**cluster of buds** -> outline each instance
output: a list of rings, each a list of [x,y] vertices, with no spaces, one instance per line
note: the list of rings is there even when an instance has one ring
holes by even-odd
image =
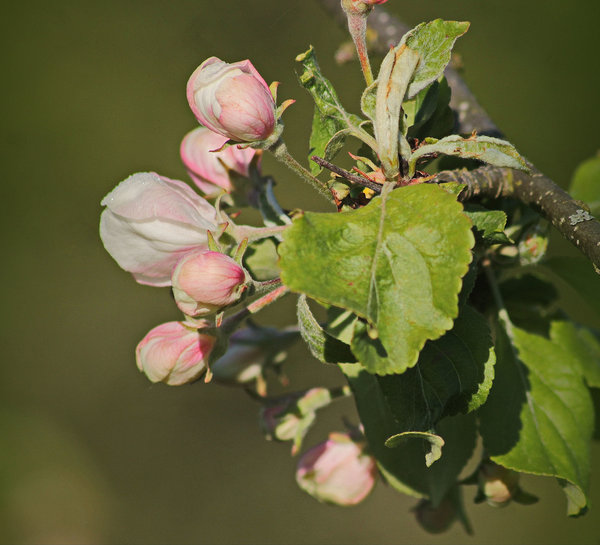
[[[254,282],[241,263],[246,242],[232,235],[240,244],[233,258],[216,244],[211,233],[222,233],[231,220],[208,200],[234,190],[233,178],[251,177],[253,168],[259,177],[260,150],[228,144],[229,139],[238,143],[256,143],[272,136],[278,123],[274,95],[249,60],[229,64],[213,57],[200,65],[188,80],[187,93],[190,106],[197,119],[203,126],[191,131],[184,137],[180,147],[181,158],[193,182],[206,196],[200,196],[186,183],[153,173],[137,173],[124,180],[101,201],[105,209],[101,215],[100,235],[107,251],[123,269],[131,273],[138,283],[159,287],[171,286],[176,304],[185,316],[184,321],[165,323],[151,330],[138,345],[136,353],[137,365],[151,381],[177,385],[197,380],[208,369],[209,362],[218,360],[221,333],[216,326],[221,321],[215,317],[225,309],[240,302]],[[221,357],[220,371],[227,367],[225,357],[232,359],[232,354]],[[254,364],[262,358],[254,356]]]

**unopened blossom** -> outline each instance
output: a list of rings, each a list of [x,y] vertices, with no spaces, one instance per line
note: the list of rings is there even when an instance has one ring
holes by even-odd
[[[228,138],[216,133],[205,127],[198,127],[186,135],[182,141],[180,148],[181,159],[186,167],[191,178],[201,191],[210,197],[215,195],[222,189],[228,192],[232,191],[232,186],[228,169],[247,177],[249,172],[249,166],[257,151],[251,148],[241,149],[236,146],[230,146],[218,152]]]
[[[246,274],[244,270],[235,260],[228,256],[214,251],[201,251],[189,253],[178,262],[172,276],[172,288],[176,303],[182,312],[190,316],[204,316],[218,311],[238,301],[242,293],[246,288]]]
[[[482,498],[490,505],[498,507],[507,505],[519,490],[519,473],[489,461],[482,464],[478,473],[478,478],[479,490]]]
[[[200,123],[211,130],[229,139],[240,142],[253,142],[266,139],[273,133],[275,126],[275,102],[268,86],[249,60],[229,64],[215,57],[211,57],[202,63],[192,74],[187,85],[187,98],[192,111]]]
[[[296,479],[300,487],[318,500],[345,506],[354,505],[365,499],[374,486],[377,473],[376,463],[373,457],[365,453],[362,445],[353,441],[347,433],[331,433],[328,440],[312,448],[302,455],[297,466]]]
[[[169,286],[173,269],[181,257],[192,250],[207,248],[207,230],[216,230],[216,213],[215,208],[183,182],[166,178],[154,173],[137,173],[124,180],[103,199],[101,204],[106,206],[100,221],[100,235],[107,251],[123,269],[131,273],[139,283],[157,286]]]
[[[198,378],[206,371],[208,359],[217,339],[213,336],[201,333],[196,328],[208,325],[208,322],[201,322],[192,327],[182,322],[169,322],[160,325],[151,330],[138,345],[136,349],[136,360],[138,368],[153,382],[163,382],[169,385],[179,385],[190,382]]]

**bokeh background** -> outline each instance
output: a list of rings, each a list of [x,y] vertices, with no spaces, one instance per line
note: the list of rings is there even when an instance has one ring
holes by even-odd
[[[176,388],[150,384],[134,367],[134,346],[151,327],[179,317],[167,290],[139,286],[106,255],[97,232],[101,198],[130,173],[150,170],[185,180],[177,152],[181,136],[196,125],[185,99],[185,82],[197,64],[213,54],[231,62],[249,57],[267,81],[281,80],[280,96],[298,101],[285,115],[286,139],[292,152],[302,159],[306,153],[312,103],[295,81],[294,56],[314,44],[324,72],[335,82],[347,108],[356,107],[362,81],[357,65],[336,66],[331,55],[346,35],[322,12],[316,0],[225,0],[124,0],[44,2],[33,0],[3,6],[0,36],[2,56],[2,192],[0,222],[3,248],[0,407],[0,543],[416,543],[600,543],[600,519],[595,510],[578,521],[566,518],[563,494],[552,479],[524,478],[524,487],[542,498],[536,506],[499,509],[472,505],[473,488],[466,498],[476,535],[467,537],[458,526],[440,537],[424,533],[408,510],[415,503],[380,484],[365,504],[349,509],[321,505],[297,488],[288,445],[266,443],[258,430],[256,404],[234,388],[202,383]],[[471,20],[472,28],[458,43],[468,83],[502,129],[537,166],[566,188],[576,165],[598,149],[597,17],[591,16],[597,0],[498,1],[463,0],[459,2],[390,0],[388,7],[412,24],[437,17]],[[294,387],[343,383],[335,369],[322,369],[300,345],[292,350],[286,368]],[[322,206],[307,187],[267,157],[264,170],[278,178],[277,194],[284,206],[316,209]],[[354,416],[351,403],[340,403],[308,437],[308,445],[323,439],[330,427],[340,428],[342,415]],[[260,316],[263,324],[292,322],[293,297]],[[591,502],[600,505],[600,448],[595,444]],[[573,251],[559,240],[554,251],[573,256]],[[584,311],[585,303],[573,303],[573,312]]]

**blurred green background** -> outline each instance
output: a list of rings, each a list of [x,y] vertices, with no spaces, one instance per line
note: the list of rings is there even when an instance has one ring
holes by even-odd
[[[295,81],[294,56],[314,44],[324,72],[335,82],[347,108],[356,107],[362,80],[357,65],[336,66],[331,55],[347,35],[328,19],[315,0],[226,0],[131,0],[32,2],[5,4],[1,23],[3,128],[2,235],[2,378],[0,384],[0,542],[5,543],[536,543],[600,543],[600,519],[595,510],[580,520],[568,520],[563,495],[553,479],[525,478],[524,488],[542,498],[534,507],[511,506],[500,510],[472,505],[473,488],[466,497],[476,536],[467,537],[458,526],[440,537],[423,533],[408,510],[415,503],[380,484],[364,505],[346,509],[321,505],[297,488],[289,445],[266,443],[257,428],[257,405],[234,388],[202,383],[176,388],[150,384],[134,367],[134,346],[151,327],[179,317],[167,290],[139,286],[104,252],[97,230],[101,198],[132,172],[153,170],[170,177],[187,179],[177,153],[181,137],[196,124],[185,99],[185,82],[195,67],[212,54],[231,62],[249,57],[267,81],[281,80],[280,96],[298,101],[285,115],[286,139],[294,155],[304,158],[312,103]],[[597,17],[591,16],[597,0],[497,1],[464,0],[459,2],[390,0],[388,7],[412,24],[437,17],[471,20],[471,31],[458,42],[468,83],[502,129],[525,155],[565,188],[577,163],[595,153],[598,147]],[[300,345],[292,350],[286,369],[295,388],[343,382],[335,369],[322,369]],[[285,207],[321,208],[310,189],[267,158],[263,169],[278,178],[277,194]],[[341,414],[353,415],[351,403],[339,404],[308,438],[307,446],[323,439],[330,427],[341,428]],[[264,324],[292,322],[293,298],[260,316]],[[591,503],[600,504],[600,448],[595,444]],[[575,255],[569,247],[558,242],[556,252]]]

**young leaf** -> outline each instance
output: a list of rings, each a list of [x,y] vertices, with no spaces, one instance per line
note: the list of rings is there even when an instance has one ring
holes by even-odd
[[[302,337],[307,344],[310,351],[315,358],[324,363],[351,363],[357,361],[348,345],[329,335],[325,332],[313,315],[308,305],[305,295],[299,295],[297,307],[297,314],[300,331]]]
[[[458,293],[472,257],[470,250],[474,243],[470,222],[462,212],[462,207],[453,196],[435,185],[423,184],[401,188],[375,198],[364,208],[342,213],[307,213],[285,231],[283,243],[279,247],[282,280],[291,290],[351,311],[366,321],[364,337],[361,333],[353,339],[352,350],[368,371],[380,374],[401,373],[416,363],[421,349],[427,340],[437,338],[451,328],[458,311]],[[369,343],[375,335],[378,343]]]
[[[318,65],[314,51],[312,47],[307,51],[297,56],[295,60],[302,64],[303,71],[299,76],[300,83],[304,86],[314,99],[315,107],[310,143],[309,159],[315,154],[331,160],[344,144],[344,132],[331,143],[333,136],[350,126],[358,127],[362,120],[357,116],[349,113],[344,109],[331,82],[323,76]],[[321,167],[309,160],[313,174],[317,174],[321,171]]]
[[[425,457],[426,466],[429,467],[435,462],[441,458],[442,454],[442,448],[445,443],[442,437],[433,433],[427,432],[410,431],[394,435],[388,438],[385,443],[385,447],[393,448],[401,446],[411,439],[421,439],[423,442],[428,444],[429,450],[426,452]]]
[[[497,364],[495,381],[487,402],[480,410],[480,430],[486,450],[493,461],[513,470],[540,475],[554,476],[564,481],[568,502],[568,514],[574,516],[581,514],[586,510],[590,468],[589,445],[593,431],[593,408],[589,392],[582,380],[574,356],[562,345],[546,338],[528,333],[511,325],[509,334],[503,325],[498,324],[496,339]]]
[[[376,96],[374,130],[383,171],[388,180],[395,180],[399,173],[399,128],[401,107],[409,84],[420,59],[419,54],[404,46],[391,49],[382,62],[378,77]],[[407,150],[400,149],[400,153],[404,153],[404,159],[408,158]],[[402,134],[401,142],[406,140]]]
[[[478,160],[492,165],[529,171],[529,167],[511,143],[504,140],[485,136],[473,136],[466,138],[456,135],[452,135],[439,140],[424,144],[414,151],[409,160],[409,175],[413,177],[418,160],[425,156],[441,154],[457,156],[462,158]]]
[[[445,21],[441,19],[418,25],[404,36],[398,47],[405,46],[419,53],[420,60],[409,87],[407,95],[408,100],[415,97],[420,91],[442,76],[445,68],[450,60],[452,49],[457,38],[465,34],[470,26],[470,22]]]
[[[500,210],[489,210],[478,204],[469,203],[465,205],[464,213],[472,220],[475,231],[487,244],[507,243],[511,242],[504,231],[506,226],[507,218],[506,213]]]

